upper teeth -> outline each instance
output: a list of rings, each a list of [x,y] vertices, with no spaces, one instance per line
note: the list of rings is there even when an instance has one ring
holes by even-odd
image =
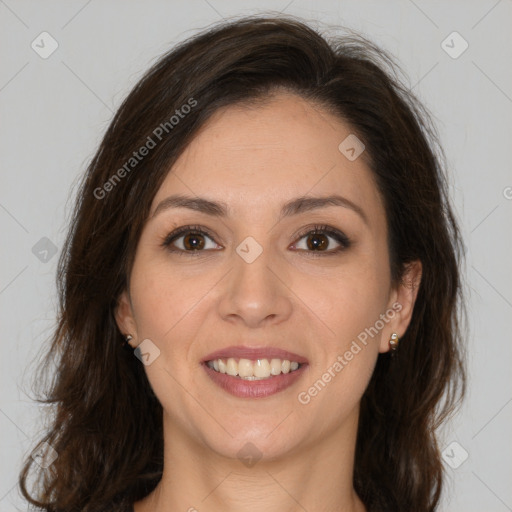
[[[206,362],[208,366],[218,372],[250,380],[255,380],[268,378],[272,375],[275,376],[281,373],[287,373],[298,369],[300,363],[274,358],[269,361],[268,359],[258,359],[254,361],[242,358],[238,360],[233,358],[226,359],[217,359]]]

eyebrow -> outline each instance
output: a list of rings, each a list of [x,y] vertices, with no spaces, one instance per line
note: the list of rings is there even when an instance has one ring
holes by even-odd
[[[301,196],[288,201],[282,206],[279,218],[279,221],[286,217],[292,216],[331,206],[337,206],[347,208],[356,212],[367,225],[369,220],[362,208],[348,199],[339,195],[331,195],[318,197],[306,196]],[[199,197],[193,197],[177,194],[168,197],[161,201],[156,208],[151,218],[156,217],[159,213],[172,208],[185,208],[216,217],[223,218],[227,217],[229,209],[226,203],[214,201]]]

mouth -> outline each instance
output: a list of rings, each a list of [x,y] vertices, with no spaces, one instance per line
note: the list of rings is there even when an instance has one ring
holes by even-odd
[[[273,358],[269,360],[265,358],[261,359],[252,360],[244,358],[235,358],[231,357],[226,359],[222,358],[206,361],[207,366],[217,372],[248,381],[262,380],[293,372],[297,370],[304,364],[286,359]]]
[[[218,386],[232,395],[244,398],[261,398],[272,395],[289,387],[301,376],[308,365],[308,360],[302,356],[283,350],[269,347],[261,349],[257,349],[240,346],[217,351],[205,357],[201,363],[208,375]]]

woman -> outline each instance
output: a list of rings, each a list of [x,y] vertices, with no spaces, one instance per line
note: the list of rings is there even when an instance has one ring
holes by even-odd
[[[59,357],[58,371],[47,401],[56,407],[52,427],[21,472],[21,488],[28,501],[47,511],[301,510],[318,511],[434,511],[442,494],[443,468],[434,431],[463,397],[465,378],[458,321],[460,235],[448,200],[440,150],[428,114],[399,81],[386,54],[361,37],[341,37],[329,42],[295,18],[250,17],[221,24],[184,42],[161,58],[145,75],[121,105],[84,177],[68,239],[59,264],[60,317],[49,358]],[[38,472],[40,486],[29,492],[26,482],[31,469]]]

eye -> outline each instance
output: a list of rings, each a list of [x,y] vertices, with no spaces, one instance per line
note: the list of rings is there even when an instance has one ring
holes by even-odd
[[[200,226],[182,226],[167,235],[162,245],[171,252],[180,254],[184,254],[188,253],[192,255],[197,255],[205,249],[218,249],[219,247],[213,241],[213,237],[205,229]],[[206,239],[210,239],[213,243],[209,248]]]
[[[309,228],[298,235],[300,239],[305,238],[305,243],[296,243],[291,247],[311,253],[319,253],[317,254],[308,254],[311,256],[315,256],[332,255],[340,252],[348,248],[351,244],[351,243],[347,236],[339,230],[323,225],[314,225],[313,229]],[[329,238],[334,240],[339,246],[333,249],[327,250],[331,244]]]
[[[294,249],[298,249],[313,257],[336,254],[350,247],[351,243],[347,236],[339,230],[323,225],[315,225],[305,230],[298,235],[299,239],[306,238],[305,243],[296,243],[291,246]],[[218,250],[222,248],[216,244],[213,239],[213,235],[207,230],[200,226],[191,226],[189,225],[178,228],[166,236],[162,244],[168,251],[182,255],[190,255],[195,256],[208,249]],[[329,249],[332,244],[329,238],[339,245],[337,248]],[[209,248],[207,238],[212,242]]]

